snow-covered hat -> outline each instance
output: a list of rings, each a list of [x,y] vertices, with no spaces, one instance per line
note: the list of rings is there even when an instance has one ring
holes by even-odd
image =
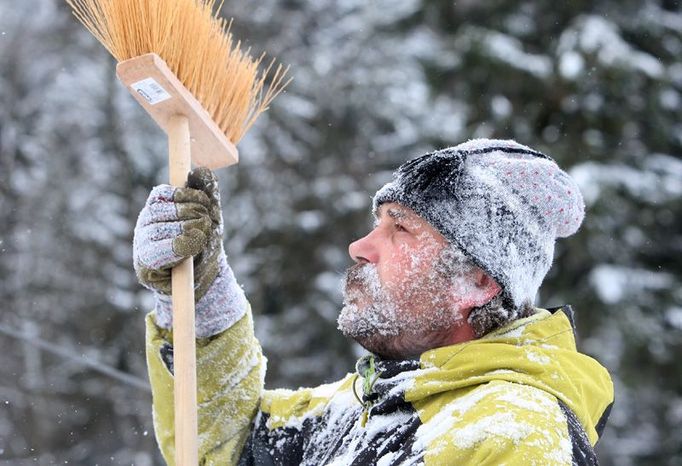
[[[445,238],[458,247],[501,286],[507,303],[517,308],[533,304],[536,293],[552,263],[555,238],[569,236],[577,231],[584,217],[584,204],[582,196],[574,180],[549,157],[512,140],[475,139],[456,146],[429,153],[407,162],[398,168],[393,179],[376,193],[373,203],[374,212],[382,203],[395,202],[410,208],[436,228]]]

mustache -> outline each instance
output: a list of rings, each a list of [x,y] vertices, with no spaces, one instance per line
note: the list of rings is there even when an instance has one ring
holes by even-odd
[[[355,264],[348,268],[345,272],[342,279],[342,287],[346,290],[353,288],[363,287],[367,285],[367,268],[371,266],[368,264]]]

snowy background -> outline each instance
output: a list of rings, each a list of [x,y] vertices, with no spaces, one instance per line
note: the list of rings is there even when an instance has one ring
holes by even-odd
[[[266,50],[291,66],[295,81],[240,145],[242,163],[221,173],[228,257],[257,312],[257,331],[269,359],[268,387],[294,387],[334,380],[350,370],[358,352],[334,328],[340,301],[338,279],[350,262],[345,247],[370,227],[370,197],[399,163],[422,152],[476,137],[510,137],[550,154],[578,179],[589,209],[580,234],[558,243],[555,265],[542,288],[538,304],[549,307],[571,302],[577,311],[581,349],[601,360],[613,372],[617,402],[598,452],[604,465],[682,465],[682,62],[682,8],[679,0],[603,0],[563,2],[443,0],[263,0],[256,2],[227,2],[223,14],[235,17],[235,32],[257,51]],[[143,348],[143,316],[151,306],[151,295],[136,284],[131,262],[132,227],[151,187],[167,179],[165,137],[116,80],[113,60],[57,0],[0,0],[0,417],[0,465],[59,464],[144,466],[162,464],[154,441]]]

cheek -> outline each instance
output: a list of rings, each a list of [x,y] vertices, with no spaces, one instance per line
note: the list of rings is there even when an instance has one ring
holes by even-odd
[[[413,244],[404,244],[397,248],[396,255],[396,262],[400,263],[404,272],[408,274],[419,274],[431,269],[433,262],[437,256],[440,246],[431,241],[426,241],[422,240]]]
[[[437,248],[432,246],[418,247],[405,243],[395,248],[390,255],[390,259],[383,264],[383,274],[379,273],[387,286],[404,287],[406,283],[412,283],[418,277],[426,273],[431,269],[437,253]]]
[[[405,245],[401,245],[393,250],[390,257],[390,260],[387,265],[392,274],[395,278],[405,277],[413,274],[418,269],[421,262],[421,258],[417,251],[414,250]]]

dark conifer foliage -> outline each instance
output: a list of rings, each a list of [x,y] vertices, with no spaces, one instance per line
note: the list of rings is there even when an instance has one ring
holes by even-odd
[[[682,8],[678,0],[537,2],[532,1],[318,0],[313,2],[265,0],[251,3],[227,2],[222,14],[235,18],[234,32],[256,51],[267,50],[292,67],[293,83],[241,143],[241,164],[220,172],[228,258],[252,303],[259,337],[269,358],[268,387],[294,387],[334,380],[352,369],[359,351],[336,331],[340,275],[350,263],[346,246],[369,229],[371,196],[406,159],[474,137],[514,138],[552,157],[578,180],[587,204],[587,218],[579,234],[558,242],[555,263],[537,300],[540,306],[574,305],[582,349],[610,367],[616,384],[616,404],[598,450],[603,465],[682,465],[679,433],[682,428],[682,70]],[[152,298],[135,281],[131,260],[132,228],[151,186],[167,180],[165,137],[118,83],[110,57],[71,16],[60,0],[0,0],[0,371],[0,464],[162,464],[153,438],[150,394],[145,390],[144,317]]]

